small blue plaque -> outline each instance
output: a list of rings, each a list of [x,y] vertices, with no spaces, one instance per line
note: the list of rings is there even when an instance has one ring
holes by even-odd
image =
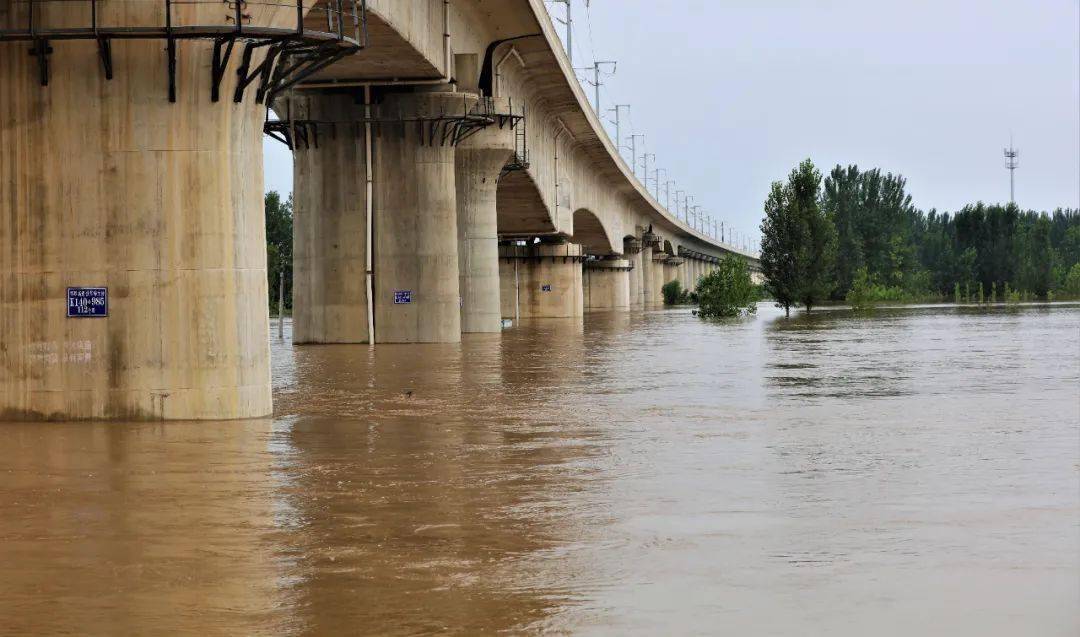
[[[67,316],[75,318],[99,318],[108,316],[108,287],[68,287],[67,292]]]
[[[396,290],[394,293],[394,304],[411,304],[412,300],[412,290]]]
[[[551,292],[552,288],[553,287],[549,284],[544,284],[546,285],[542,285],[542,291],[545,292]]]

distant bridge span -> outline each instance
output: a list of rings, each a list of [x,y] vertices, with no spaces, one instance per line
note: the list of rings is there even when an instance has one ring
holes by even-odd
[[[395,120],[485,112],[515,116],[512,123],[500,122],[470,132],[439,160],[456,159],[458,294],[413,301],[444,317],[438,324],[402,332],[395,317],[413,311],[385,303],[394,290],[421,286],[414,271],[432,271],[432,261],[407,263],[379,257],[384,245],[395,241],[378,221],[386,200],[375,186],[369,212],[373,216],[372,307],[367,307],[366,291],[354,291],[351,318],[326,313],[316,304],[296,309],[298,340],[316,342],[369,341],[363,326],[374,330],[375,341],[455,340],[460,332],[499,331],[502,317],[580,315],[585,309],[640,308],[662,305],[660,286],[676,278],[688,288],[724,254],[738,254],[757,269],[756,257],[694,229],[668,212],[635,176],[616,148],[581,89],[541,0],[415,0],[409,3],[373,0],[368,3],[368,48],[316,74],[277,109],[282,119],[320,120],[308,114],[347,94],[367,106],[366,119],[354,112],[345,119],[368,126],[377,144],[349,170],[359,174],[365,161],[379,165],[379,144]],[[351,277],[368,257],[362,250],[350,250],[354,267],[340,269],[332,234],[324,236],[318,230],[335,211],[326,207],[326,172],[338,172],[341,164],[326,165],[326,149],[297,145],[297,285],[317,291],[342,272]],[[424,103],[419,112],[402,112],[402,92]],[[568,303],[561,294],[545,293],[544,286],[578,288]],[[552,267],[549,253],[564,254],[565,272]],[[395,165],[394,176],[416,174],[403,165]],[[361,143],[365,133],[358,128],[349,144]],[[443,227],[430,233],[451,233],[448,218]],[[460,308],[460,327],[449,316]],[[493,254],[501,250],[501,276]],[[338,299],[331,299],[335,312],[343,311]],[[531,272],[546,260],[542,274]],[[334,325],[349,325],[344,335]],[[424,244],[422,228],[414,238]],[[445,101],[435,106],[432,94]]]

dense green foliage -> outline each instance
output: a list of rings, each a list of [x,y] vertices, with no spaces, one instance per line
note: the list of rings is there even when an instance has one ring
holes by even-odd
[[[790,176],[787,185],[774,184],[765,205],[761,262],[771,291],[781,308],[815,301],[820,288],[821,265],[833,264],[826,276],[827,296],[866,308],[877,302],[952,299],[958,302],[1015,302],[1023,299],[1080,298],[1080,210],[1059,209],[1050,214],[1019,210],[1015,205],[972,204],[951,215],[933,210],[925,213],[914,207],[903,177],[875,170],[861,171],[855,166],[835,167],[825,179],[817,203],[835,232],[835,259],[831,259],[824,233],[808,234],[796,220],[812,208],[805,199],[792,201],[800,183],[813,184],[813,166],[804,161]],[[810,271],[800,266],[798,241],[808,241],[808,252],[825,255]],[[811,295],[804,293],[809,279]]]
[[[661,290],[665,305],[677,305],[689,302],[689,291],[684,289],[678,280],[672,280],[662,286]]]
[[[292,308],[293,207],[291,194],[288,200],[283,201],[278,192],[272,191],[265,195],[265,212],[267,251],[267,273],[271,313],[277,313],[278,304],[280,277],[284,277],[285,287],[285,308]]]
[[[729,255],[721,260],[716,269],[700,279],[696,290],[699,306],[699,316],[707,318],[716,318],[738,316],[744,312],[753,314],[756,310],[757,289],[751,280],[748,264],[744,259]]]
[[[765,205],[765,219],[761,225],[762,236],[761,263],[768,291],[779,307],[790,313],[790,308],[801,304],[809,310],[815,305],[828,297],[834,286],[834,262],[836,255],[836,228],[821,206],[821,175],[810,160],[806,160],[790,173],[787,183],[774,182]]]

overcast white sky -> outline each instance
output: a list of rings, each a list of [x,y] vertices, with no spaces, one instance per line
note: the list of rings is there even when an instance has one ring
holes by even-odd
[[[587,10],[584,0],[575,0],[575,66],[591,66],[593,59],[618,60],[617,72],[602,89],[602,108],[629,102],[634,132],[646,134],[645,143],[663,168],[708,211],[747,233],[756,230],[770,181],[783,178],[802,158],[811,157],[824,172],[839,162],[903,173],[918,207],[953,211],[972,201],[1008,201],[1008,176],[1001,153],[1011,132],[1021,153],[1016,198],[1024,208],[1080,207],[1080,0],[908,0],[901,2],[865,0],[593,0]],[[291,190],[291,164],[287,150],[267,139],[267,189]],[[559,17],[565,8],[548,3]]]

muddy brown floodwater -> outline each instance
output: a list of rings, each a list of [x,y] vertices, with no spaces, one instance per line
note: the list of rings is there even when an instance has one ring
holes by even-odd
[[[529,323],[497,337],[469,337],[461,346],[272,346],[277,417],[261,421],[169,424],[0,424],[0,633],[18,635],[269,635],[572,634],[599,635],[1077,635],[1080,626],[1080,305],[983,309],[943,306],[880,310],[870,318],[830,309],[786,320],[766,304],[754,320],[705,324],[683,310],[587,317],[583,326],[559,321]]]

